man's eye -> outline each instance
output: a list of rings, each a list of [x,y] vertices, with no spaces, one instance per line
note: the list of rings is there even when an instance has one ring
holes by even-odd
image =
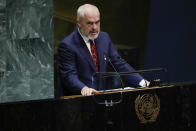
[[[88,25],[99,24],[100,22],[101,21],[98,21],[94,22],[87,22]]]
[[[87,22],[88,25],[93,25],[93,22]]]

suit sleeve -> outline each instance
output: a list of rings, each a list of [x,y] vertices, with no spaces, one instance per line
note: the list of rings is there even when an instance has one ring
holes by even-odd
[[[131,72],[135,71],[133,67],[127,63],[124,59],[122,59],[115,48],[114,49],[113,43],[112,43],[110,38],[109,37],[108,35],[109,41],[109,49],[108,47],[109,51],[108,50],[109,54],[109,58],[111,59],[111,61],[118,72]],[[139,86],[139,82],[144,78],[139,74],[132,74],[124,76],[123,77],[124,79],[135,86]]]
[[[78,77],[78,73],[76,67],[76,62],[75,62],[76,60],[74,50],[69,46],[64,43],[60,43],[58,50],[58,56],[59,68],[61,76],[63,80],[64,85],[69,88],[69,89],[73,91],[77,91],[77,92],[81,90],[85,85],[84,83],[80,81]]]

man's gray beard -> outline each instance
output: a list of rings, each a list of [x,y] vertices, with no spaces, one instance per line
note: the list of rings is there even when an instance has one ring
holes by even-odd
[[[99,34],[100,30],[94,38],[89,35],[86,35],[83,30],[82,28],[80,31],[82,35],[83,35],[89,39],[93,40],[97,38]]]
[[[92,40],[96,39],[98,37],[99,33],[99,31],[96,36],[93,38],[89,35],[87,37]]]

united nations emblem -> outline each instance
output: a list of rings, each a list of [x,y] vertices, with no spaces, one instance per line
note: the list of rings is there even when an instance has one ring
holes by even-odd
[[[150,123],[155,122],[159,113],[160,109],[160,101],[157,95],[155,94],[146,94],[142,95],[138,95],[138,96],[135,101],[135,109],[137,116],[141,123]]]

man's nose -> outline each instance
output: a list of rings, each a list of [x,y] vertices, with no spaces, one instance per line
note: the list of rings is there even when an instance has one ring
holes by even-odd
[[[96,29],[97,28],[97,24],[95,23],[93,23],[93,29]]]

